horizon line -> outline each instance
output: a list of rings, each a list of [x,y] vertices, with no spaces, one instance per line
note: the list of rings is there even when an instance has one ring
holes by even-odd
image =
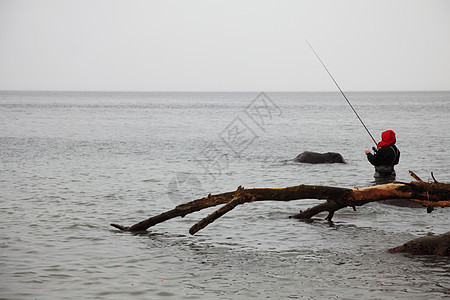
[[[217,90],[179,90],[175,91],[165,90],[75,90],[41,89],[37,90],[33,89],[21,89],[1,90],[0,88],[0,93],[17,92],[28,92],[30,93],[35,92],[39,93],[40,92],[44,93],[48,92],[63,93],[340,93],[339,91],[325,90],[312,90],[308,91],[304,90],[303,91],[297,90],[247,90],[225,91]],[[393,92],[391,93],[402,92],[450,92],[450,89],[435,89],[433,90],[350,90],[344,91],[350,93],[365,93],[363,92],[372,93],[382,93]]]

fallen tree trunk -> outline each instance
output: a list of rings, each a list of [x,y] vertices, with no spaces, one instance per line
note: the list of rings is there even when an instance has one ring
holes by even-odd
[[[239,187],[236,191],[216,195],[212,195],[183,204],[177,206],[173,209],[147,219],[128,227],[116,224],[110,225],[121,230],[133,232],[144,231],[155,225],[176,217],[183,217],[188,214],[221,204],[227,204],[206,217],[190,228],[189,233],[194,234],[237,206],[248,202],[263,201],[289,201],[301,199],[323,199],[327,201],[291,217],[302,219],[308,219],[324,211],[328,212],[327,220],[331,220],[335,212],[342,208],[360,206],[370,202],[389,199],[403,199],[418,203],[427,207],[430,213],[433,207],[450,207],[450,184],[435,182],[431,183],[423,182],[415,173],[409,172],[418,182],[402,183],[398,182],[374,186],[360,189],[356,188],[345,188],[324,186],[302,185],[284,188],[262,188],[246,189]]]

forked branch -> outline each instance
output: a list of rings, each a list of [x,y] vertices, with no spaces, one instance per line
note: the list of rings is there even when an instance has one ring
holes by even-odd
[[[212,195],[183,204],[177,206],[173,209],[147,219],[128,227],[115,224],[110,225],[121,230],[133,232],[146,230],[155,225],[176,217],[183,217],[188,214],[221,204],[225,205],[192,226],[189,231],[192,235],[204,228],[237,206],[248,202],[265,201],[289,201],[303,199],[322,199],[327,201],[291,217],[302,219],[308,219],[324,211],[328,212],[327,220],[331,220],[337,210],[348,206],[350,207],[361,206],[367,203],[381,200],[394,199],[403,199],[422,204],[429,209],[435,207],[450,207],[450,184],[440,183],[436,181],[432,183],[423,182],[417,175],[410,171],[411,175],[417,180],[416,182],[404,183],[397,182],[358,189],[324,186],[305,185],[283,188],[264,188],[246,189],[239,187],[236,191],[216,195]]]

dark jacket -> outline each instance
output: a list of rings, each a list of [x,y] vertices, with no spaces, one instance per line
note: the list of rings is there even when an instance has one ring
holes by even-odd
[[[369,153],[367,157],[370,163],[375,166],[376,171],[382,173],[389,173],[394,171],[394,165],[399,164],[400,152],[397,147],[393,144],[382,147],[375,152],[375,154]]]

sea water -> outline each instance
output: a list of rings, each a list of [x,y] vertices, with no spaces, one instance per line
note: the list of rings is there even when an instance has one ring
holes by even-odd
[[[365,157],[364,150],[373,146],[373,142],[340,93],[149,93],[48,92],[0,92],[0,299],[247,299],[251,298],[304,299],[442,299],[450,297],[450,260],[446,257],[389,254],[386,250],[417,237],[450,231],[450,209],[439,208],[428,215],[425,208],[406,208],[370,203],[353,210],[348,208],[337,211],[332,222],[324,221],[321,214],[311,222],[302,222],[288,217],[322,202],[314,199],[285,202],[255,202],[239,206],[192,237],[188,232],[189,228],[216,208],[212,208],[156,225],[144,233],[134,234],[120,232],[108,224],[117,223],[128,226],[181,204],[204,196],[235,190],[239,187],[284,187],[306,184],[351,187],[366,187],[374,184],[373,169]],[[362,119],[378,141],[382,130],[393,129],[397,135],[397,145],[401,152],[400,164],[396,168],[398,181],[411,182],[408,170],[412,170],[425,181],[431,180],[430,171],[440,182],[450,182],[449,160],[450,132],[450,92],[397,92],[355,93],[347,95]],[[303,151],[340,152],[348,163],[315,165],[297,163],[292,160]]]

